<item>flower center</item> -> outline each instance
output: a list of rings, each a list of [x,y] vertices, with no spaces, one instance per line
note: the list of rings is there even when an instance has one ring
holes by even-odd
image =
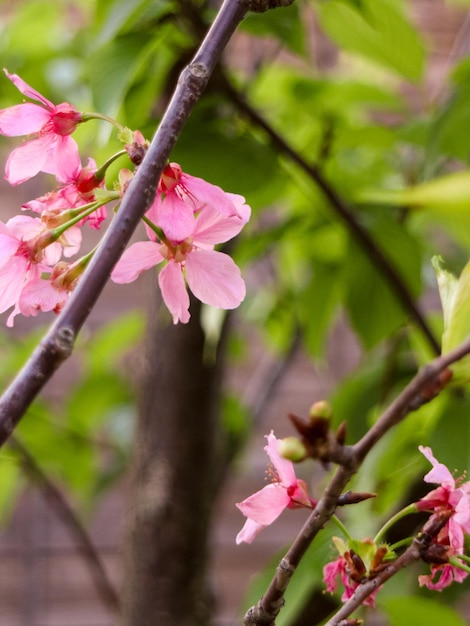
[[[173,246],[168,240],[160,246],[160,252],[165,259],[169,260],[173,259],[176,263],[183,263],[187,254],[193,249],[193,241],[191,237],[188,237],[182,242]]]

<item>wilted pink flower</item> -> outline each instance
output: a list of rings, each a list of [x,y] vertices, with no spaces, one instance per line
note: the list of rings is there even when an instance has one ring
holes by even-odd
[[[225,216],[211,205],[207,205],[197,216],[191,215],[191,229],[186,228],[186,237],[182,240],[173,241],[168,238],[162,243],[151,228],[146,229],[151,241],[135,243],[126,250],[111,274],[112,280],[117,283],[129,283],[136,279],[140,273],[166,260],[167,263],[160,272],[158,280],[164,302],[172,314],[174,323],[179,322],[186,323],[190,320],[189,307],[189,298],[185,284],[185,278],[193,294],[205,304],[224,309],[235,309],[245,297],[245,284],[235,263],[227,254],[213,250],[214,245],[225,242],[237,235],[249,218],[250,210],[242,197],[232,194],[226,194],[237,211],[234,215]]]
[[[7,136],[36,135],[34,139],[26,142],[11,153],[6,164],[6,178],[11,184],[16,185],[29,179],[41,171],[51,173],[60,177],[69,160],[73,157],[77,149],[76,143],[70,136],[82,119],[82,114],[71,105],[67,103],[63,103],[56,106],[31,87],[17,75],[11,74],[4,70],[7,76],[24,95],[35,100],[41,104],[25,103],[0,110],[0,133]]]
[[[165,167],[159,182],[158,191],[155,201],[147,215],[157,226],[161,228],[169,240],[180,242],[191,236],[194,228],[193,224],[194,216],[204,209],[213,208],[225,217],[238,217],[237,207],[234,203],[232,194],[225,193],[221,188],[211,184],[202,179],[190,175],[182,171],[181,167],[174,162]]]
[[[360,584],[369,580],[377,574],[377,568],[381,567],[384,559],[393,558],[393,554],[384,544],[378,545],[368,538],[362,541],[353,541],[349,544],[337,537],[332,538],[340,556],[323,567],[323,576],[327,592],[335,593],[340,582],[344,588],[341,599],[344,603],[351,598]],[[377,593],[381,587],[377,587],[363,602],[364,605],[374,607]],[[353,544],[354,550],[348,546]]]
[[[310,498],[305,482],[296,477],[294,467],[292,462],[280,456],[279,451],[279,444],[281,440],[277,439],[272,431],[267,437],[268,443],[264,449],[267,453],[273,466],[273,481],[262,489],[236,505],[247,518],[245,524],[236,537],[237,545],[243,542],[251,543],[258,533],[263,529],[274,522],[286,508],[314,508],[316,502]]]

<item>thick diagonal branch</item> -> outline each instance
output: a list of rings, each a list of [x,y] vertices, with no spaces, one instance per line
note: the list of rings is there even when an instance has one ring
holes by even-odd
[[[72,352],[75,339],[107,282],[111,271],[120,257],[132,234],[154,199],[159,178],[172,150],[194,106],[200,97],[212,72],[232,34],[247,11],[247,6],[234,0],[225,0],[212,26],[191,63],[183,70],[172,98],[146,155],[123,200],[117,215],[107,232],[98,250],[63,311],[34,352],[23,369],[10,385],[0,400],[0,447],[7,440],[33,400],[58,367]]]

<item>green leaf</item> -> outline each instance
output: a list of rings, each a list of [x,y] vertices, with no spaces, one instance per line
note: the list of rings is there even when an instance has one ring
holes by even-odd
[[[415,210],[413,217],[417,220],[429,220],[440,225],[467,246],[470,241],[470,170],[457,172],[404,189],[384,190],[375,189],[363,190],[356,195],[356,201],[361,202],[383,203],[391,205],[404,206]]]
[[[350,248],[344,268],[343,285],[347,310],[354,328],[358,333],[365,347],[370,348],[387,335],[397,330],[404,322],[408,314],[403,308],[396,295],[373,260],[355,241],[351,240]],[[418,296],[421,285],[421,253],[417,240],[400,225],[391,219],[378,219],[371,230],[374,239],[395,268],[398,275],[413,296]]]
[[[22,472],[15,454],[9,451],[3,451],[0,457],[0,525],[4,525],[8,522],[20,490],[22,486]]]
[[[398,596],[378,599],[378,604],[386,613],[390,621],[390,626],[402,626],[406,624],[417,626],[465,626],[465,623],[455,610],[450,607],[443,604],[437,599],[427,599],[419,597],[408,597]]]
[[[365,190],[359,193],[355,199],[370,202],[382,202],[397,205],[402,205],[413,208],[431,208],[444,211],[448,214],[449,210],[470,209],[470,171],[466,170],[453,173],[406,189],[384,190]]]
[[[154,20],[171,11],[173,7],[173,3],[167,0],[134,0],[130,2],[127,0],[98,0],[96,10],[96,23],[99,29],[96,41],[97,45],[102,45],[113,39],[118,35],[129,31],[138,27],[140,23],[144,26],[147,26],[149,22]]]
[[[131,84],[139,70],[147,63],[157,43],[149,36],[144,33],[122,35],[102,47],[90,56],[88,63],[90,84],[92,90],[95,107],[101,112],[115,117]]]
[[[336,44],[348,51],[362,55],[373,61],[397,72],[403,77],[415,82],[421,79],[424,66],[424,48],[417,31],[411,25],[404,15],[400,13],[396,5],[390,1],[364,0],[362,9],[357,9],[339,0],[332,0],[316,4],[321,25]]]
[[[442,259],[435,257],[433,263],[436,272],[444,319],[444,330],[442,340],[442,353],[444,354],[455,348],[470,336],[470,260],[465,266],[458,279],[443,267]],[[451,367],[455,376],[470,379],[470,358],[466,357]]]
[[[282,11],[270,11],[262,14],[250,13],[241,24],[239,28],[257,36],[274,36],[291,50],[300,55],[305,54],[305,30],[304,23],[300,15],[299,6],[296,2],[289,6],[283,7]]]
[[[341,295],[340,278],[340,268],[332,265],[317,263],[314,268],[312,279],[304,290],[300,293],[298,304],[302,327],[303,335],[307,348],[312,355],[317,358],[323,355],[328,336],[328,329],[334,320],[334,315],[339,304]]]

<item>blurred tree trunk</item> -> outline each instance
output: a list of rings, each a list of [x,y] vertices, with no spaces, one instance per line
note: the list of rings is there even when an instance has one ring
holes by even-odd
[[[137,427],[134,456],[133,492],[131,499],[125,542],[125,574],[123,594],[123,619],[125,626],[207,626],[211,620],[212,604],[207,572],[208,534],[216,484],[217,432],[216,416],[221,376],[220,353],[216,361],[206,363],[204,357],[204,335],[200,323],[201,304],[193,299],[191,305],[191,320],[189,324],[158,323],[159,314],[152,315],[147,338],[147,357],[142,386],[140,413]]]

